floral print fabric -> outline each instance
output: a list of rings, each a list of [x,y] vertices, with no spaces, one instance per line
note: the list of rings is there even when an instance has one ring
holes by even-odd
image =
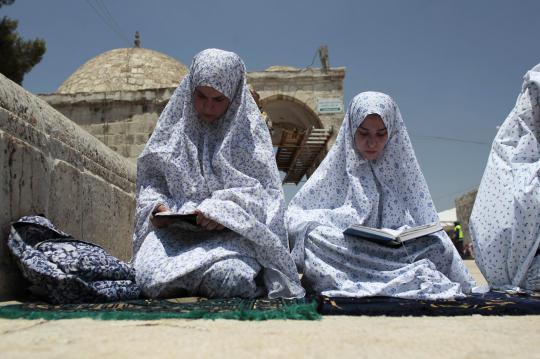
[[[494,140],[488,162],[477,195],[471,216],[469,226],[477,264],[491,287],[497,289],[514,289],[518,287],[531,290],[540,290],[540,256],[536,255],[540,244],[540,120],[540,63],[525,75],[522,89],[515,106],[501,126]]]
[[[94,244],[76,240],[71,236],[55,227],[47,218],[40,216],[24,216],[12,225],[7,244],[15,260],[23,275],[31,284],[30,290],[34,295],[53,303],[80,303],[103,302],[135,299],[139,297],[140,290],[135,283],[135,277],[133,269],[125,263],[107,253],[104,249]]]
[[[271,297],[303,297],[304,291],[300,285],[297,272],[289,252],[284,222],[284,198],[268,129],[246,85],[246,70],[242,61],[235,53],[208,48],[195,56],[188,75],[184,78],[161,115],[155,130],[138,160],[136,227],[134,235],[135,266],[138,282],[146,295],[153,297],[171,295],[182,292],[195,295],[252,297],[260,294],[261,289]],[[152,210],[160,203],[166,204],[174,213],[191,213],[196,210],[231,230],[194,232],[171,229],[155,229],[149,221]],[[231,101],[228,110],[218,121],[207,123],[198,119],[193,103],[193,92],[197,86],[210,86],[225,95]]]
[[[380,295],[406,298],[437,299],[461,296],[470,291],[474,283],[463,262],[446,234],[438,231],[435,236],[407,241],[402,248],[390,248],[343,235],[343,231],[349,226],[356,223],[371,227],[396,229],[405,226],[417,226],[439,220],[430,196],[428,188],[415,156],[409,137],[397,106],[389,96],[375,92],[364,92],[356,96],[349,106],[335,144],[317,170],[291,201],[286,216],[289,235],[296,264],[304,273],[303,281],[308,289],[330,296],[367,296]],[[382,153],[376,160],[365,161],[358,152],[354,144],[354,134],[361,123],[369,114],[380,114],[388,132],[388,140]]]

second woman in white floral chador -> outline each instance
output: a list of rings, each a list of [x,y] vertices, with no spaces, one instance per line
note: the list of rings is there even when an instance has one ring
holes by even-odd
[[[237,54],[210,48],[196,55],[189,72],[171,98],[161,116],[153,134],[138,160],[136,224],[134,238],[136,280],[145,295],[152,297],[199,295],[211,297],[253,297],[266,294],[270,297],[300,297],[305,295],[289,252],[284,225],[284,200],[269,133],[257,107],[247,88],[245,66]],[[157,211],[170,211],[178,213],[198,213],[198,220],[204,231],[194,232],[167,227],[157,228],[151,214]]]
[[[389,96],[374,91],[358,94],[351,102],[334,146],[313,175],[291,201],[286,215],[289,235],[296,264],[303,272],[302,281],[308,290],[331,296],[390,296],[419,299],[435,299],[460,297],[471,290],[474,282],[448,236],[438,231],[435,237],[424,237],[408,241],[402,247],[394,248],[343,235],[343,231],[352,224],[360,224],[371,227],[397,229],[404,226],[417,226],[439,220],[397,106]]]
[[[526,73],[522,89],[515,106],[501,126],[493,143],[488,162],[477,195],[471,216],[469,226],[474,247],[475,260],[491,288],[498,289],[524,289],[540,291],[540,63]]]

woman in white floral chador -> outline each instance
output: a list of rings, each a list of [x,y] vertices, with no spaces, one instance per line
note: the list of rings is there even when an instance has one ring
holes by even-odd
[[[491,288],[500,289],[524,289],[540,291],[540,68],[539,64],[525,74],[521,93],[518,98],[515,106],[500,128],[494,140],[486,168],[478,192],[470,219],[469,227],[474,248],[475,260]]]
[[[208,48],[195,56],[188,74],[174,93],[159,120],[156,129],[138,160],[136,225],[134,236],[134,264],[137,282],[145,295],[152,297],[199,295],[211,297],[253,297],[266,294],[270,297],[300,297],[305,295],[289,252],[284,225],[284,199],[269,132],[247,87],[245,65],[235,53]],[[197,213],[197,220],[202,231],[195,232],[167,227],[158,228],[152,214],[163,211],[182,213]]]
[[[303,273],[302,281],[307,290],[331,296],[345,296],[356,297],[377,295],[421,299],[435,299],[460,297],[471,290],[474,282],[447,235],[441,231],[432,236],[407,241],[402,247],[394,248],[343,235],[343,231],[352,224],[360,224],[371,227],[397,229],[404,226],[418,226],[439,220],[397,106],[391,98],[383,93],[365,92],[356,96],[349,106],[335,144],[317,170],[291,201],[286,216],[290,241],[293,247],[293,256],[298,267]]]

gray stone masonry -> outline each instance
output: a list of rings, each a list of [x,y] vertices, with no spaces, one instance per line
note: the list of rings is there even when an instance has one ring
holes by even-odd
[[[57,110],[79,125],[106,145],[121,155],[135,162],[154,129],[159,115],[167,103],[175,88],[162,88],[162,89],[131,91],[121,91],[102,93],[39,95]]]
[[[470,240],[469,221],[471,215],[475,200],[478,190],[476,189],[471,191],[456,199],[455,200],[456,211],[457,219],[461,224],[464,236],[464,243],[470,243],[471,239]]]
[[[124,260],[130,260],[135,201],[134,196],[136,171],[133,163],[123,158],[37,97],[0,75],[0,204],[0,289],[0,300],[10,299],[20,294],[23,282],[18,270],[14,265],[9,255],[6,244],[10,223],[25,215],[42,213],[50,219],[61,229],[71,234],[76,238],[101,245],[110,253]]]

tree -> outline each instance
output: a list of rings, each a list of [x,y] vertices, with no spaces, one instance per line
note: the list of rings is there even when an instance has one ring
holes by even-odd
[[[15,1],[13,0],[0,0],[0,8],[4,5],[10,5]]]
[[[36,64],[40,62],[46,50],[45,40],[41,39],[27,40],[22,39],[16,31],[18,25],[18,21],[4,16],[0,23],[0,72],[13,81],[21,85],[24,77]],[[15,0],[0,0],[0,8],[4,5],[11,5]]]

